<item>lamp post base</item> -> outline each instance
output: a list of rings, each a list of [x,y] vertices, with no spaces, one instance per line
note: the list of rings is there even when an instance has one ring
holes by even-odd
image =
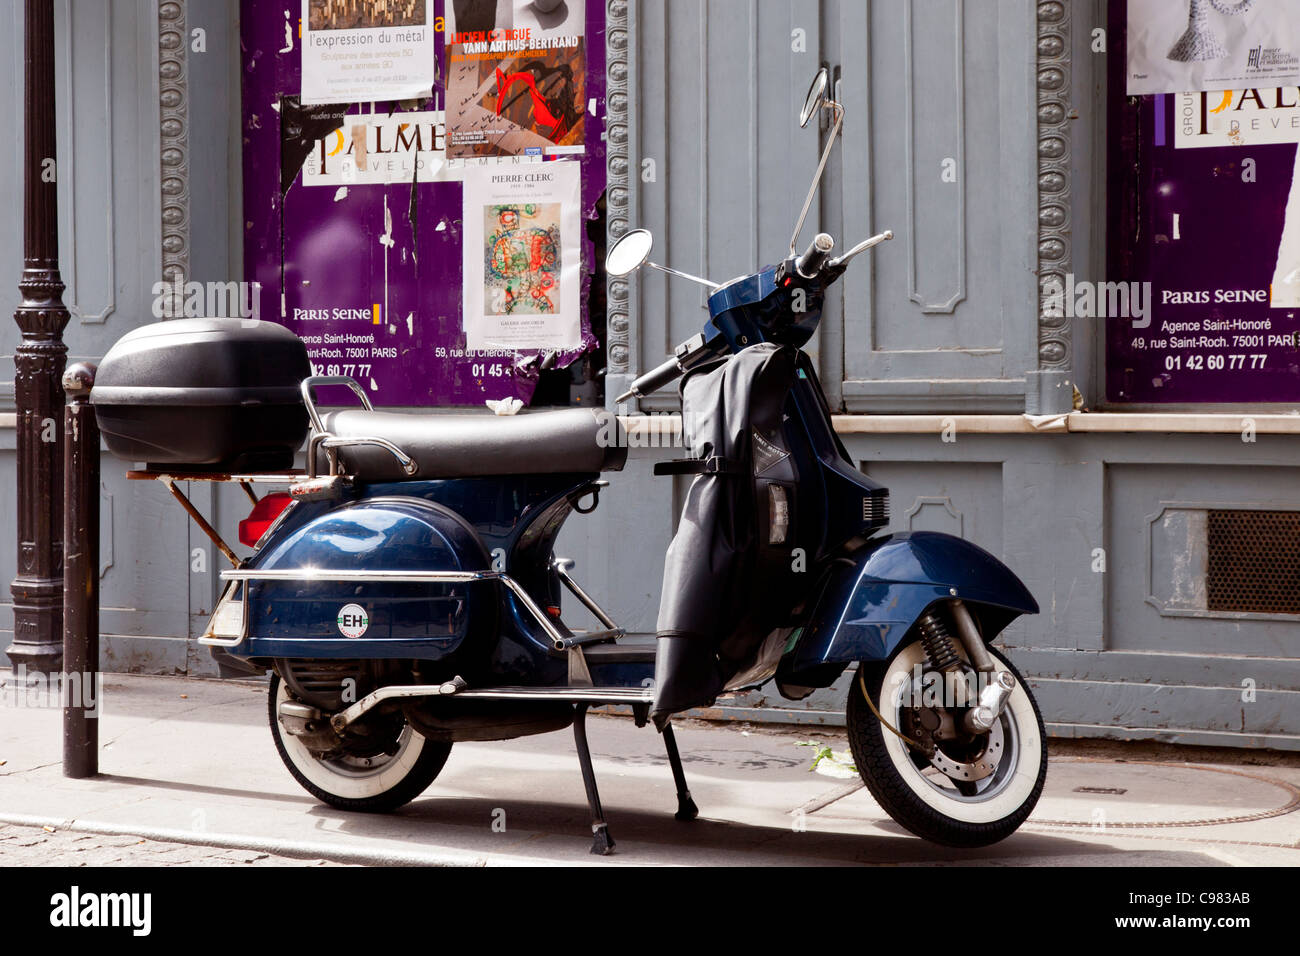
[[[12,583],[14,623],[14,639],[5,651],[13,670],[25,665],[27,672],[35,674],[49,674],[60,671],[63,661],[62,626],[62,579],[33,579],[20,577]]]

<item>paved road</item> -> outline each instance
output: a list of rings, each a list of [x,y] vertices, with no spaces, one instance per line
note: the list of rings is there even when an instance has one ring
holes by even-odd
[[[983,851],[956,851],[933,846],[907,834],[828,763],[812,773],[813,741],[842,751],[846,742],[838,733],[806,729],[790,732],[689,722],[677,731],[700,820],[685,825],[673,820],[674,789],[657,735],[620,717],[592,716],[589,729],[602,799],[619,852],[602,860],[589,855],[588,819],[581,780],[568,732],[494,743],[457,744],[441,777],[422,797],[392,816],[348,814],[321,805],[298,787],[278,760],[266,724],[264,688],[238,683],[108,675],[101,728],[101,776],[91,780],[67,780],[60,773],[60,713],[56,708],[0,707],[0,820],[24,839],[0,839],[0,865],[87,852],[86,861],[166,859],[168,852],[193,862],[249,866],[249,853],[220,854],[218,848],[252,851],[254,865],[296,865],[302,857],[358,863],[830,865],[948,864],[1160,866],[1300,865],[1300,761],[1283,757],[1276,766],[1247,765],[1258,756],[1218,753],[1210,763],[1147,761],[1150,751],[1108,747],[1092,755],[1062,744],[1051,760],[1046,793],[1031,819],[1014,837]],[[54,838],[31,844],[31,825],[54,824]],[[177,842],[211,849],[166,849]],[[124,833],[147,843],[107,839]]]

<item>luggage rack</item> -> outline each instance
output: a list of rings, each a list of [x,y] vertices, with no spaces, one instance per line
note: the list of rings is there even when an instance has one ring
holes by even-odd
[[[252,487],[257,484],[272,484],[291,485],[307,477],[306,473],[297,469],[274,473],[253,474],[208,472],[186,472],[145,469],[141,470],[129,470],[126,475],[128,480],[153,480],[162,483],[196,524],[235,567],[240,567],[243,563],[214,527],[207,521],[182,490],[177,486],[177,482],[207,482],[239,484],[254,505],[258,503],[259,497]]]
[[[329,495],[340,482],[347,482],[348,476],[340,471],[336,448],[354,445],[371,445],[383,448],[395,457],[408,475],[415,475],[419,466],[404,451],[385,439],[374,437],[338,437],[326,430],[316,405],[314,389],[323,386],[346,386],[357,396],[365,409],[374,410],[369,398],[354,379],[338,376],[311,376],[300,382],[300,390],[312,427],[307,454],[307,468],[265,473],[192,472],[151,469],[127,471],[129,480],[155,480],[162,483],[199,527],[236,569],[244,564],[228,544],[177,486],[177,482],[210,482],[239,484],[254,505],[260,500],[252,487],[257,484],[290,485],[290,494],[299,499]],[[317,475],[317,449],[325,449],[329,464],[329,475]]]
[[[252,486],[256,484],[269,484],[330,487],[347,477],[341,475],[315,476],[296,469],[274,473],[252,474],[208,472],[174,472],[158,470],[132,470],[127,472],[128,480],[156,480],[164,485],[187,513],[231,563],[233,570],[219,572],[221,578],[229,582],[257,581],[451,583],[495,580],[505,585],[534,620],[539,624],[557,652],[569,652],[588,644],[616,641],[626,634],[571,575],[573,560],[553,557],[550,567],[564,586],[603,624],[602,630],[574,633],[559,629],[521,584],[502,571],[320,570],[316,569],[255,570],[246,568],[245,564],[178,486],[178,482],[238,483],[255,505],[259,500]],[[245,639],[243,635],[232,641],[201,640],[219,646],[233,646]]]
[[[162,483],[199,527],[232,564],[233,570],[220,571],[220,577],[228,583],[222,601],[240,583],[250,581],[437,583],[467,583],[479,581],[497,581],[506,587],[541,628],[551,642],[553,651],[566,654],[573,678],[591,680],[581,653],[583,646],[615,641],[625,636],[625,629],[618,626],[570,574],[572,560],[555,558],[550,566],[564,586],[596,617],[604,627],[598,631],[574,632],[558,628],[522,585],[503,571],[442,571],[290,569],[280,570],[248,569],[245,564],[178,486],[178,482],[238,483],[255,505],[259,500],[252,486],[258,484],[291,485],[315,482],[329,487],[347,476],[337,475],[316,477],[300,469],[271,473],[178,472],[143,469],[127,471],[128,480],[154,480]],[[241,644],[247,638],[246,624],[236,639],[200,638],[202,644],[227,647]]]
[[[551,568],[563,584],[603,625],[602,630],[576,633],[560,631],[523,586],[503,571],[474,571],[328,570],[310,569],[256,570],[245,568],[244,563],[177,485],[181,481],[232,483],[240,484],[255,505],[259,499],[251,486],[258,484],[292,484],[314,480],[301,470],[296,469],[275,473],[251,474],[207,472],[175,472],[156,470],[134,470],[126,472],[128,480],[157,480],[165,486],[199,527],[232,563],[233,570],[219,572],[221,578],[229,582],[255,581],[453,583],[495,580],[505,585],[534,620],[538,622],[557,652],[568,652],[587,644],[616,640],[626,634],[578,584],[569,573],[574,563],[566,559],[552,559]],[[242,634],[237,641],[205,640],[201,642],[222,646],[233,646],[245,639]],[[336,482],[342,477],[337,475],[314,479],[321,482]]]

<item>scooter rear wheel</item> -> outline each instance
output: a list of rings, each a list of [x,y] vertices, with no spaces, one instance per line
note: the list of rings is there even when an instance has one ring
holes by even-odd
[[[451,744],[428,740],[404,722],[395,739],[395,752],[365,756],[314,754],[301,740],[285,731],[279,720],[279,704],[290,697],[279,674],[272,674],[268,698],[271,732],[279,755],[297,782],[318,799],[340,809],[365,812],[386,812],[396,809],[420,795],[439,774],[449,756]]]
[[[941,845],[971,848],[993,844],[1012,834],[1033,811],[1045,784],[1047,756],[1044,728],[1037,705],[1016,668],[994,648],[988,648],[1000,667],[1010,671],[1017,682],[978,760],[987,760],[997,768],[980,780],[968,781],[949,776],[959,764],[941,752],[934,761],[884,726],[863,697],[863,684],[880,714],[896,728],[904,729],[904,690],[910,686],[915,692],[915,676],[926,659],[923,645],[918,641],[901,646],[887,662],[863,663],[850,691],[846,715],[852,755],[861,777],[875,799],[895,821],[922,838]]]

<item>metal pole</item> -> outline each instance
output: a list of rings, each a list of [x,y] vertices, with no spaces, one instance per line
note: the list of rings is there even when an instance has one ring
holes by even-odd
[[[64,776],[76,778],[94,776],[98,771],[99,642],[99,530],[100,434],[93,409],[88,402],[97,367],[89,364],[75,364],[63,375],[63,385],[69,400],[65,410],[63,564],[63,644],[64,666],[63,756]]]
[[[58,266],[53,0],[25,0],[24,191],[24,267],[19,286],[21,301],[14,316],[23,336],[15,351],[18,575],[12,583],[14,640],[6,652],[13,666],[44,674],[58,670],[61,657],[61,576],[62,416],[63,394],[60,383],[68,352],[61,336],[70,316],[62,300],[64,287]]]

